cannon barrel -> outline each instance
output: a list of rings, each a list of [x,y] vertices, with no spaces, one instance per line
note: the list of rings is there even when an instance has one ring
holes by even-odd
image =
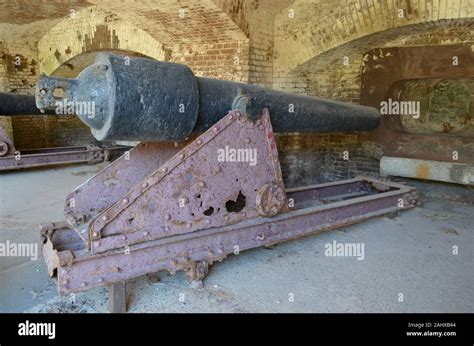
[[[36,106],[35,96],[31,95],[27,95],[12,93],[8,93],[0,92],[0,115],[38,115],[42,114],[41,110]],[[46,113],[53,113],[55,112],[47,110]]]
[[[247,84],[200,77],[196,77],[187,66],[144,58],[130,57],[99,52],[94,63],[86,68],[75,79],[41,76],[36,87],[36,105],[41,110],[55,109],[59,106],[72,111],[85,123],[90,127],[95,138],[99,140],[165,141],[182,141],[193,132],[202,132],[210,127],[231,110],[239,110],[251,119],[258,119],[263,108],[269,108],[274,131],[282,132],[366,131],[376,128],[381,120],[377,109],[335,101],[277,91]],[[54,91],[57,87],[63,90],[64,96],[61,100],[54,97]]]

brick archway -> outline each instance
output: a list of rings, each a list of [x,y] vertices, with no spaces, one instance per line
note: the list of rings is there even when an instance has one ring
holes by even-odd
[[[459,19],[457,20],[440,20],[435,22],[407,25],[367,35],[316,55],[293,69],[288,71],[274,70],[274,87],[292,92],[324,97],[350,102],[359,103],[360,93],[360,75],[364,68],[368,52],[375,47],[379,48],[413,46],[462,44],[474,42],[474,32],[468,28],[474,25],[474,20]],[[343,62],[347,58],[347,65]]]
[[[469,1],[460,1],[440,0],[435,2],[406,0],[376,0],[360,4],[356,2],[344,0],[332,0],[320,2],[304,1],[295,2],[281,11],[275,18],[275,50],[276,54],[274,63],[275,71],[287,72],[298,67],[314,57],[334,48],[369,35],[410,25],[423,24],[429,25],[442,20],[459,20],[473,18],[472,7]]]
[[[38,42],[38,48],[40,64],[40,71],[49,74],[56,70],[60,65],[81,54],[101,50],[122,50],[135,52],[159,60],[166,60],[166,51],[163,44],[141,29],[124,21],[118,21],[108,12],[94,8],[88,8],[75,13],[73,17],[68,17],[51,28]]]

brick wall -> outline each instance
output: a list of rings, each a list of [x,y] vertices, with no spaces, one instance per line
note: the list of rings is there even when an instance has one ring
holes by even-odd
[[[379,168],[380,150],[373,144],[367,141],[367,134],[357,133],[337,133],[319,134],[293,133],[291,134],[278,134],[276,138],[284,181],[287,187],[292,187],[351,178],[360,175],[376,176]]]
[[[170,26],[175,22],[177,31],[166,29],[177,36],[175,40],[160,36],[163,42],[157,40],[147,32],[130,23],[135,21],[139,23],[138,13],[144,14],[141,4],[129,4],[131,12],[136,5],[136,13],[130,13],[129,20],[123,21],[111,12],[112,5],[106,3],[102,8],[96,7],[84,9],[75,13],[73,17],[69,17],[52,28],[38,42],[41,71],[51,75],[63,63],[74,64],[77,57],[82,54],[105,49],[138,53],[158,60],[175,62],[188,65],[196,75],[246,82],[248,81],[248,61],[249,53],[248,40],[243,36],[229,34],[231,28],[227,29],[227,34],[220,38],[213,34],[195,32],[187,36],[181,31],[187,29],[183,25],[184,19],[180,18],[177,10],[167,14],[164,7],[160,7],[160,12],[147,8],[147,16],[156,17],[158,26],[166,23]],[[49,117],[44,122],[44,130],[47,146],[61,146],[94,143],[95,141],[87,127],[75,117]],[[202,20],[202,24],[215,30],[222,26],[216,18],[215,9],[209,8],[211,15]],[[203,11],[201,7],[187,10],[186,16],[196,16],[196,12]],[[188,21],[188,25],[196,25],[196,20]],[[232,25],[226,24],[225,27],[236,26],[227,18]],[[201,35],[198,41],[193,35]],[[203,44],[203,38],[210,42]]]
[[[360,78],[364,53],[374,48],[379,47],[434,44],[438,45],[465,42],[474,42],[472,21],[463,18],[472,17],[473,5],[449,0],[429,1],[394,1],[378,0],[363,2],[339,0],[328,0],[312,1],[303,0],[296,1],[280,11],[275,18],[275,33],[273,83],[274,88],[296,93],[324,97],[359,104],[360,90]],[[286,143],[281,146],[280,155],[286,167],[295,167],[293,175],[286,171],[288,182],[293,183],[302,180],[312,179],[316,182],[330,181],[341,178],[350,178],[358,174],[378,175],[378,160],[380,153],[373,156],[368,148],[374,147],[374,143],[367,142],[364,136],[316,134],[306,135],[310,143],[305,149],[294,150]],[[341,153],[347,150],[352,153],[349,161],[343,160]],[[404,11],[404,18],[397,17],[399,8]],[[292,141],[300,142],[299,135],[295,134]],[[300,175],[306,174],[307,178]]]
[[[248,42],[227,42],[195,45],[189,44],[183,44],[171,46],[165,60],[187,65],[192,69],[195,75],[241,82],[248,82],[248,57],[249,51]]]
[[[124,50],[139,53],[156,59],[177,62],[190,66],[196,75],[246,82],[302,94],[314,95],[356,103],[359,102],[360,77],[364,53],[376,47],[474,42],[472,22],[464,18],[473,18],[472,1],[439,0],[371,0],[367,1],[345,0],[237,0],[167,1],[148,3],[127,1],[120,7],[115,1],[104,0],[86,8],[78,9],[69,18],[70,9],[63,8],[62,20],[58,20],[38,35],[38,43],[24,43],[27,35],[21,41],[0,46],[2,52],[9,53],[0,59],[0,88],[6,91],[14,90],[31,93],[38,71],[52,73],[62,64],[81,54],[102,49]],[[368,142],[365,134],[338,133],[334,134],[284,134],[277,137],[285,179],[289,185],[320,182],[351,177],[358,174],[377,174],[380,149]],[[14,120],[13,127],[18,147],[52,146],[80,144],[94,141],[88,129],[77,119],[20,117]],[[8,67],[9,55],[22,54],[26,57],[24,69]],[[349,151],[349,160],[343,160],[343,151]],[[401,8],[404,12],[403,19],[396,16]]]
[[[10,41],[0,41],[0,64],[4,67],[0,69],[1,76],[0,78],[2,91],[7,92],[27,94],[33,94],[38,72],[38,62],[37,47],[36,43],[27,41],[19,42],[14,41],[10,37]],[[8,121],[10,123],[16,148],[20,149],[41,147],[45,145],[44,121],[42,116],[38,117],[34,116],[19,116],[3,120],[9,128]]]

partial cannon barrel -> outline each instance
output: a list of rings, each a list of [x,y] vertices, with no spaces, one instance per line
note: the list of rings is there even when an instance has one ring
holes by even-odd
[[[21,94],[0,92],[0,115],[37,115],[42,114],[41,110],[36,106],[35,96],[31,95],[25,95]],[[46,111],[46,113],[55,113],[52,111]]]
[[[40,110],[56,109],[61,106],[65,110],[74,112],[86,124],[90,127],[95,138],[99,140],[164,141],[180,141],[186,139],[192,132],[202,132],[210,127],[231,110],[239,110],[251,119],[258,118],[263,108],[268,108],[274,131],[283,132],[367,131],[376,128],[380,121],[380,115],[377,109],[329,100],[277,91],[241,83],[198,77],[186,66],[144,58],[130,57],[99,52],[94,63],[82,71],[75,79],[41,76],[36,86],[36,105]],[[62,89],[63,98],[55,97],[55,89]]]

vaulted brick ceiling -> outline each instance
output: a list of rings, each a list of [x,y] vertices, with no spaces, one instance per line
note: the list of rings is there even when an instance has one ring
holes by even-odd
[[[226,0],[143,0],[139,1],[127,0],[123,1],[111,0],[73,0],[66,2],[51,0],[34,1],[22,0],[1,0],[0,5],[0,40],[11,38],[37,41],[52,27],[75,12],[84,10],[88,7],[95,6],[109,15],[109,20],[114,21],[125,20],[150,34],[159,41],[165,43],[179,43],[183,38],[187,41],[191,40],[196,44],[202,43],[225,42],[242,39],[248,36],[248,24],[243,13],[247,11],[262,11],[275,13],[289,4],[292,0],[240,0],[236,1]],[[180,10],[184,10],[184,18],[180,18]]]

